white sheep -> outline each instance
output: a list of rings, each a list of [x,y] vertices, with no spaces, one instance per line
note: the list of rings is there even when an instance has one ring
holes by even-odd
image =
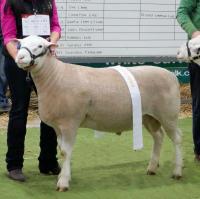
[[[192,39],[187,42],[186,42],[182,45],[181,46],[178,50],[177,53],[177,59],[181,61],[188,62],[194,62],[199,65],[200,65],[200,36],[198,36]]]
[[[102,131],[119,133],[120,132],[132,129],[132,108],[130,95],[127,86],[121,76],[114,70],[110,68],[94,68],[64,63],[55,58],[49,51],[50,46],[55,45],[40,37],[34,36],[30,36],[20,40],[21,46],[19,50],[15,61],[20,68],[30,71],[38,92],[39,114],[41,119],[56,130],[59,146],[64,157],[61,173],[59,175],[57,185],[57,190],[64,191],[69,188],[69,182],[71,178],[70,161],[77,130],[80,127],[90,128]],[[130,67],[129,69],[137,81],[140,90],[142,103],[143,124],[153,137],[154,142],[152,154],[146,173],[150,175],[155,174],[158,166],[161,147],[163,140],[164,130],[172,141],[175,148],[175,165],[173,171],[173,177],[179,179],[182,175],[181,133],[177,126],[178,115],[180,108],[180,99],[179,84],[174,74],[162,68],[151,66],[140,66],[136,67]]]

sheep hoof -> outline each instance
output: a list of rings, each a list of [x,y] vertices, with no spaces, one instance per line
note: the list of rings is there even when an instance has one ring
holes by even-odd
[[[179,180],[183,177],[181,175],[177,175],[173,174],[172,177],[172,178],[176,180]]]
[[[156,175],[156,172],[148,170],[147,173],[147,175]]]
[[[56,190],[60,192],[64,192],[69,190],[69,188],[67,187],[57,187],[57,189]]]
[[[120,136],[122,133],[123,132],[116,132],[116,135]]]

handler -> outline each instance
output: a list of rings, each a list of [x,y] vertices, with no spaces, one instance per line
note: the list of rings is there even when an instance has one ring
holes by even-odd
[[[7,82],[4,69],[4,56],[2,52],[3,45],[3,41],[2,36],[1,25],[0,27],[0,114],[4,112],[8,112],[10,109],[10,104],[6,95],[7,87]],[[0,6],[1,4],[1,0],[0,1]],[[1,17],[1,13],[0,11],[0,15]]]
[[[52,42],[56,43],[60,37],[61,28],[58,21],[57,10],[55,0],[2,0],[1,10],[2,14],[1,20],[2,30],[5,48],[5,70],[11,94],[12,105],[10,113],[7,134],[7,140],[8,150],[6,156],[8,175],[11,179],[19,181],[25,181],[25,177],[22,171],[23,165],[24,146],[28,111],[31,90],[30,79],[25,71],[19,69],[14,61],[17,53],[17,46],[13,39],[18,38],[22,38],[29,35],[39,35],[45,37],[49,37]],[[57,174],[61,171],[56,157],[57,151],[57,140],[55,132],[52,128],[41,122],[40,129],[40,147],[41,149],[39,157],[39,169],[41,173],[48,174]]]
[[[189,63],[189,67],[188,65],[190,76],[190,82],[192,98],[192,107],[193,133],[193,137],[194,147],[195,159],[199,161],[200,161],[200,85],[200,66],[192,62],[193,63]],[[183,29],[188,35],[188,39],[190,39],[196,37],[200,35],[200,1],[196,0],[181,0],[177,12],[177,20]]]

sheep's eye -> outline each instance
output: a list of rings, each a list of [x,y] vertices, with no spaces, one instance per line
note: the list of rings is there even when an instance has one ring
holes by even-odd
[[[38,48],[42,48],[42,45],[39,45]]]

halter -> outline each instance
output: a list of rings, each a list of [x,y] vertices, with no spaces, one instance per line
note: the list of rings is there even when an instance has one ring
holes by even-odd
[[[30,67],[34,65],[35,61],[35,59],[44,55],[45,55],[49,48],[45,48],[45,50],[37,55],[32,54],[32,52],[26,47],[21,47],[21,44],[19,43],[18,42],[17,47],[18,51],[20,49],[24,49],[28,51],[30,55],[31,59],[30,64],[28,67]],[[33,85],[32,80],[30,74],[30,73],[28,70],[26,77],[26,81],[29,87],[32,88]]]
[[[31,59],[29,67],[33,66],[35,62],[35,59],[44,55],[45,55],[48,49],[49,48],[45,48],[45,50],[39,54],[37,55],[32,54],[32,52],[26,47],[20,47],[20,49],[25,49],[29,52]]]
[[[197,54],[199,54],[199,55],[194,56],[192,57],[190,49],[188,44],[189,42],[188,40],[186,44],[188,56],[190,62],[193,63],[194,61],[195,60],[200,58],[200,55],[199,53],[200,49],[198,49]]]

